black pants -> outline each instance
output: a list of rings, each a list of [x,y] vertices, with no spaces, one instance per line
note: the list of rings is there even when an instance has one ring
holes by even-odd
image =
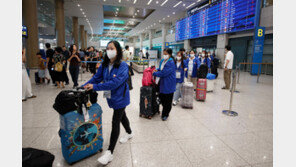
[[[74,84],[74,86],[78,86],[78,82],[79,70],[79,66],[70,66],[69,69],[72,79],[72,80]]]
[[[162,117],[168,117],[172,107],[173,95],[175,93],[168,94],[164,94],[160,93],[159,96],[162,106],[163,106]]]
[[[131,134],[132,132],[130,126],[130,124],[125,112],[125,108],[121,108],[121,109],[114,110],[112,121],[112,129],[111,133],[110,142],[108,150],[110,150],[112,154],[113,152],[118,139],[120,132],[120,122],[121,122],[125,129],[128,134]]]
[[[55,84],[55,75],[54,77],[55,71],[51,69],[53,68],[48,68],[49,73],[53,84]]]

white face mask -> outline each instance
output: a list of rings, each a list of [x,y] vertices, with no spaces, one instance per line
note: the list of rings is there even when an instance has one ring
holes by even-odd
[[[165,60],[169,58],[169,56],[167,55],[163,55],[163,57]]]
[[[181,60],[181,57],[177,57],[177,60]]]
[[[117,56],[115,55],[117,54],[116,50],[107,50],[107,55],[109,59],[112,59]]]
[[[190,54],[190,56],[192,59],[195,55],[194,54]]]
[[[205,57],[205,54],[202,54],[202,57]]]

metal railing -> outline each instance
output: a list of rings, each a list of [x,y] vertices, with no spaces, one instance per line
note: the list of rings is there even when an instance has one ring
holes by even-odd
[[[240,64],[239,62],[238,72],[238,76],[237,83],[239,83],[240,73],[241,69],[241,65],[245,65],[245,70],[245,72],[247,68],[246,67],[246,66],[250,65],[248,66],[254,65],[258,65],[257,79],[257,83],[259,83],[259,78],[262,73],[262,69],[261,66],[262,68],[264,64],[265,66],[265,73],[267,76],[267,66],[269,65],[273,65],[273,63],[253,63],[245,62],[241,62]]]

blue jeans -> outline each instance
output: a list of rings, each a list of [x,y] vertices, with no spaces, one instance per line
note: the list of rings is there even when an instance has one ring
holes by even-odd
[[[173,100],[176,101],[180,98],[182,97],[181,91],[182,83],[177,83],[176,86],[176,91],[174,93]]]

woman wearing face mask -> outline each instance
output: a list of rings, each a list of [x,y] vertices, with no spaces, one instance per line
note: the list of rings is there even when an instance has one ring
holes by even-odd
[[[172,49],[168,48],[165,48],[163,52],[163,58],[160,62],[160,66],[159,67],[152,75],[157,77],[156,82],[159,86],[160,95],[159,95],[161,103],[163,107],[162,115],[162,119],[163,121],[167,120],[168,117],[172,107],[173,95],[176,89],[176,79],[176,66],[172,57]]]
[[[200,65],[200,61],[195,57],[195,53],[192,49],[192,51],[190,51],[190,58],[185,61],[186,66],[187,70],[186,68],[186,73],[185,75],[187,79],[187,81],[192,82],[194,87],[194,90],[196,90],[197,82],[197,71]]]
[[[203,51],[201,57],[200,56],[199,60],[201,64],[206,64],[208,67],[209,70],[211,66],[211,62],[210,59],[209,59],[207,54],[206,51]]]
[[[182,84],[184,81],[184,73],[186,72],[184,72],[186,68],[185,66],[185,62],[184,61],[182,52],[178,52],[176,59],[176,91],[174,93],[173,100],[173,104],[175,107],[180,100],[182,96],[181,91]]]
[[[105,165],[113,160],[113,152],[118,138],[120,133],[120,121],[128,134],[119,139],[122,144],[126,142],[133,137],[129,121],[126,115],[125,110],[126,106],[130,105],[130,98],[129,89],[127,81],[129,74],[128,65],[124,62],[121,61],[122,57],[122,50],[118,41],[110,41],[107,46],[107,56],[105,56],[102,65],[98,69],[96,74],[87,82],[83,85],[87,90],[104,91],[104,96],[107,100],[109,107],[113,109],[112,128],[109,146],[108,150],[98,160],[101,164]]]

